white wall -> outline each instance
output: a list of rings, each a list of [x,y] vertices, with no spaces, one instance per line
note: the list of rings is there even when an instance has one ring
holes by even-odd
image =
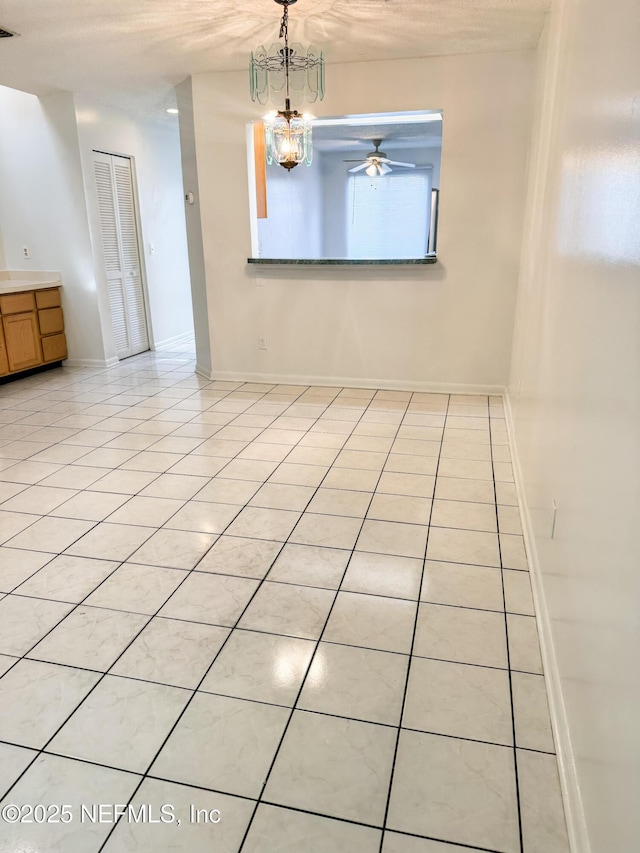
[[[542,48],[537,128],[510,389],[516,439],[532,532],[531,543],[537,555],[544,630],[550,655],[552,684],[570,796],[568,800],[576,853],[636,853],[640,848],[640,739],[637,732],[640,709],[640,538],[640,196],[640,143],[638,15],[637,0],[612,0],[604,10],[599,0],[557,0]],[[583,836],[575,781],[582,797],[588,837]],[[555,535],[551,540],[551,506],[554,499],[558,508]]]
[[[269,258],[317,258],[322,256],[323,191],[321,155],[315,153],[313,166],[300,165],[289,171],[275,163],[267,166],[267,208],[268,216],[257,220],[257,227],[259,244],[257,256]]]
[[[192,81],[200,203],[213,370],[216,375],[267,376],[410,386],[504,386],[508,376],[525,188],[526,157],[531,123],[531,99],[534,53],[509,53],[328,66],[326,100],[313,108],[317,115],[424,109],[444,109],[439,263],[430,267],[336,267],[268,268],[246,265],[251,249],[247,191],[246,122],[259,118],[262,109],[248,100],[246,72],[197,75]],[[258,351],[258,336],[267,337],[269,350]]]
[[[103,294],[106,290],[103,268],[100,229],[93,169],[92,150],[133,157],[141,221],[141,252],[146,270],[152,338],[155,347],[161,347],[193,333],[193,319],[185,222],[179,135],[177,119],[173,126],[143,120],[83,96],[76,96],[76,113],[90,225],[93,239],[96,272]],[[107,335],[107,356],[116,355],[110,326]],[[107,304],[103,308],[108,314]]]
[[[322,158],[320,168],[324,190],[323,195],[323,257],[343,258],[347,257],[346,189],[347,183],[345,177],[346,164],[342,162],[344,156],[349,156],[342,153],[337,157],[331,153],[325,153]]]
[[[196,348],[196,371],[203,375],[209,375],[211,371],[211,348],[209,336],[209,319],[204,262],[203,241],[203,232],[200,205],[195,120],[193,109],[191,78],[187,78],[176,89],[177,100],[179,111],[179,124],[184,194],[191,193],[193,203],[186,203],[185,211],[188,253],[191,276],[191,291]]]
[[[41,98],[4,87],[0,87],[0,211],[0,230],[3,236],[6,268],[18,270],[55,270],[61,273],[63,288],[62,296],[69,355],[71,359],[103,361],[104,357],[103,341],[97,302],[97,292],[82,180],[73,96],[66,93]],[[22,249],[26,245],[30,249],[30,259],[23,258]]]

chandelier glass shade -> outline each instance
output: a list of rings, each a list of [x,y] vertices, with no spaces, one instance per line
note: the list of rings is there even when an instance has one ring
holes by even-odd
[[[311,164],[312,154],[311,117],[300,113],[294,108],[305,102],[313,103],[324,98],[324,61],[322,51],[313,46],[305,47],[298,43],[288,44],[288,8],[298,0],[274,0],[284,7],[279,36],[282,41],[273,43],[268,50],[262,45],[251,54],[250,69],[250,87],[252,100],[261,104],[271,103],[279,109],[265,118],[265,143],[267,164],[276,162],[289,170],[299,163]]]
[[[311,121],[307,116],[301,115],[296,111],[286,110],[266,116],[264,121],[265,135],[265,145],[267,164],[275,162],[290,170],[300,163],[312,164],[312,148]]]
[[[290,103],[297,107],[304,103],[313,103],[324,98],[324,61],[322,51],[312,45],[306,48],[299,42],[285,48],[281,43],[275,42],[270,47],[268,52],[264,46],[259,47],[251,54],[250,71],[251,96],[253,101],[264,105],[269,104],[284,108],[288,90]]]

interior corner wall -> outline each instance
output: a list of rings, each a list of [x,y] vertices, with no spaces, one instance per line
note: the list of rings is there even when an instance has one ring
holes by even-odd
[[[69,355],[71,359],[100,363],[104,363],[104,348],[97,303],[96,285],[82,179],[73,97],[69,92],[41,97],[0,86],[0,187],[0,228],[3,238],[6,267],[13,270],[50,270],[60,272],[63,286],[62,298]],[[30,258],[23,258],[22,246],[29,247]]]
[[[599,0],[557,0],[542,45],[536,129],[509,395],[536,581],[539,585],[552,666],[546,675],[558,686],[554,701],[561,762],[566,771],[570,831],[574,853],[635,853],[640,847],[640,739],[638,735],[640,621],[638,617],[640,596],[640,269],[640,118],[637,89],[640,73],[637,1],[613,0],[604,10]],[[558,507],[553,528],[553,503]]]
[[[327,98],[313,109],[319,116],[438,108],[444,110],[438,260],[434,266],[271,268],[246,265],[251,251],[245,125],[264,110],[249,100],[245,71],[196,75],[192,79],[199,194],[213,371],[218,376],[414,387],[502,388],[508,379],[526,182],[526,166],[531,124],[534,51],[380,62],[365,62],[327,66]],[[268,350],[258,350],[258,337],[267,338]]]
[[[101,310],[105,323],[108,356],[116,356],[107,298],[98,207],[93,166],[93,150],[132,157],[140,217],[140,248],[147,286],[151,341],[153,348],[161,349],[193,334],[193,321],[182,181],[179,132],[176,120],[173,125],[134,116],[90,98],[75,95],[76,113],[85,189],[96,273],[100,286]]]
[[[179,123],[184,193],[192,200],[185,205],[185,215],[188,251],[191,279],[191,296],[196,349],[196,372],[208,378],[211,376],[211,351],[208,303],[205,270],[197,159],[195,120],[193,106],[192,79],[188,78],[176,87],[176,95],[180,118]]]

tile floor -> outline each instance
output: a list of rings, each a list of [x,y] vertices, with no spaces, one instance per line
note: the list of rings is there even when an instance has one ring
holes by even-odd
[[[476,850],[504,853],[564,853],[568,850],[532,600],[501,401],[492,397],[206,381],[194,375],[190,351],[139,355],[110,370],[60,368],[0,386],[0,786],[1,806],[17,805],[24,822],[12,823],[16,809],[4,809],[0,827],[1,851],[213,851],[217,853],[451,853]],[[120,803],[128,819],[115,820]]]

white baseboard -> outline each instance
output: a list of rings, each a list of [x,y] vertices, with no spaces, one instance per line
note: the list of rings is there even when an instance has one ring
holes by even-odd
[[[65,360],[65,365],[72,367],[80,367],[109,368],[119,364],[119,360],[116,356],[108,359],[84,359],[70,358]]]
[[[515,483],[520,509],[525,548],[528,561],[539,634],[540,646],[548,697],[551,722],[556,748],[559,776],[571,853],[590,853],[591,849],[580,790],[560,677],[551,628],[551,619],[548,611],[532,522],[526,498],[523,476],[516,445],[513,415],[509,393],[507,388],[504,393],[505,418],[512,459]]]
[[[151,351],[161,351],[185,342],[192,341],[194,336],[192,331],[190,332],[186,332],[154,343],[151,347]]]
[[[198,364],[196,364],[194,371],[197,375],[204,377],[206,379],[211,380],[213,379],[212,372],[209,368],[206,368]]]
[[[368,379],[349,377],[294,375],[259,373],[247,373],[232,371],[205,371],[197,366],[195,372],[210,379],[225,381],[314,386],[343,387],[411,391],[427,393],[470,394],[482,394],[503,395],[505,388],[501,385],[482,385],[422,382],[423,381],[389,380],[374,378]]]

